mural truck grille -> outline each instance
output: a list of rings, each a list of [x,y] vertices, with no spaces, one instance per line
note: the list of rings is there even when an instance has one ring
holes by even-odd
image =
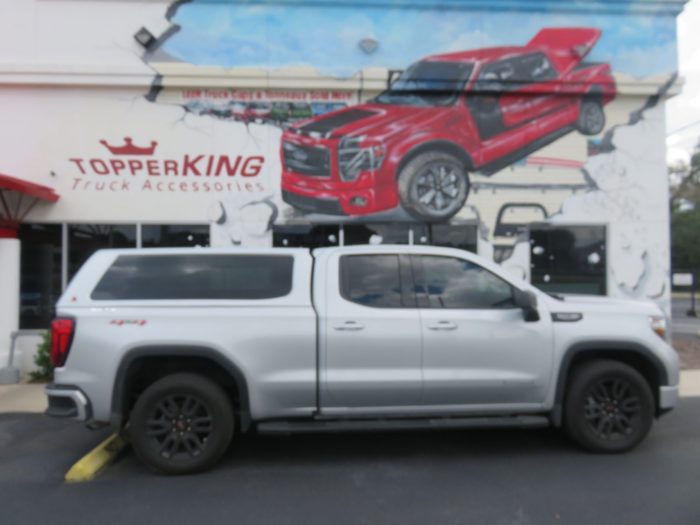
[[[286,169],[298,174],[315,177],[330,177],[330,154],[328,149],[321,147],[298,145],[287,142],[283,143],[283,158]]]

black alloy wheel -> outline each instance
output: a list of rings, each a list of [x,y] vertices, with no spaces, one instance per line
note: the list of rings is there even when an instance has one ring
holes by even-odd
[[[586,399],[585,412],[584,416],[591,428],[600,439],[607,440],[612,440],[631,435],[634,431],[635,425],[640,413],[640,399],[633,386],[629,381],[619,377],[612,377],[594,383],[589,389]]]
[[[565,427],[570,437],[584,448],[596,452],[622,452],[632,449],[642,441],[650,430],[654,416],[654,398],[648,383],[638,371],[628,365],[617,361],[601,360],[587,363],[576,369],[572,377],[565,404]]]
[[[205,447],[213,429],[213,422],[212,415],[206,405],[199,397],[192,395],[184,395],[182,396],[169,396],[162,399],[152,410],[151,418],[147,420],[148,434],[151,438],[161,457],[168,459],[174,458],[179,454],[194,458],[200,455]]]
[[[201,471],[211,467],[219,460],[229,446],[234,430],[234,416],[231,403],[227,395],[217,383],[198,374],[180,373],[167,376],[153,383],[139,397],[130,415],[129,436],[136,454],[146,465],[160,472],[171,474],[186,474]]]

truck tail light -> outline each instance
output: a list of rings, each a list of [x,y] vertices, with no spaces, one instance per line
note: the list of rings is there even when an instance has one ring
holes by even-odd
[[[60,367],[64,365],[70,349],[74,333],[75,325],[74,319],[68,318],[57,318],[52,321],[51,328],[50,353],[51,362],[54,367]]]

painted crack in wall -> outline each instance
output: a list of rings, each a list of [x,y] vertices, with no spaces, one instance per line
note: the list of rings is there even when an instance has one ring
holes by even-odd
[[[207,213],[211,226],[211,234],[210,245],[215,246],[232,246],[267,247],[272,226],[279,215],[279,208],[268,190],[243,197],[239,192],[231,192],[211,203]],[[267,126],[256,126],[254,131],[250,122],[231,122],[214,113],[202,114],[186,103],[165,102],[161,99],[164,89],[162,74],[154,71],[154,77],[149,90],[144,96],[147,102],[173,107],[183,112],[172,122],[173,126],[183,125],[189,130],[212,138],[224,136],[230,137],[230,144],[236,144],[241,151],[250,149],[263,154],[269,141],[274,138]],[[171,37],[180,31],[180,26],[172,21],[181,7],[193,0],[177,0],[169,5],[164,15],[170,25],[143,54],[142,59],[147,65]],[[240,140],[241,123],[245,132],[244,142]],[[280,170],[268,169],[268,173]],[[270,187],[276,187],[272,182]]]
[[[676,80],[676,75],[671,75],[655,95],[648,97],[642,106],[631,112],[627,123],[611,127],[604,133],[602,153],[589,157],[584,168],[595,184],[594,188],[582,194],[570,196],[563,204],[560,211],[546,221],[552,223],[603,223],[608,225],[608,287],[610,295],[642,299],[653,299],[668,312],[670,305],[668,276],[670,261],[669,245],[668,188],[666,179],[664,123],[664,107],[661,103]]]

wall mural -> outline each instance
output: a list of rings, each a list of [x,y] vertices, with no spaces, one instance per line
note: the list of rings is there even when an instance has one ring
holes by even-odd
[[[607,243],[591,242],[584,262],[592,268],[609,258],[607,292],[611,295],[652,298],[668,308],[668,242],[660,207],[666,204],[663,109],[658,101],[675,77],[675,33],[668,17],[635,16],[635,2],[622,2],[625,18],[562,11],[526,13],[421,8],[398,10],[397,1],[359,14],[343,7],[302,7],[260,2],[252,6],[181,2],[168,13],[181,29],[145,58],[159,74],[149,95],[155,103],[180,105],[189,114],[213,118],[244,129],[247,137],[267,152],[268,191],[253,198],[237,192],[221,196],[210,211],[214,244],[266,244],[272,224],[303,220],[313,222],[478,222],[480,239],[479,250],[526,279],[531,277],[532,262],[544,248],[526,233],[529,223],[606,225]],[[226,68],[236,86],[244,76],[269,75],[269,86],[293,74],[312,87],[332,78],[337,89],[268,89],[176,90],[167,80],[184,62],[204,71],[212,67]],[[651,97],[617,97],[619,87],[643,80],[659,84],[659,93]],[[416,38],[408,28],[433,27]],[[640,37],[654,30],[655,42]]]
[[[469,172],[490,175],[537,151],[574,129],[585,135],[596,135],[603,130],[605,122],[604,106],[616,96],[615,83],[608,64],[581,64],[600,36],[600,30],[588,28],[546,28],[539,31],[525,46],[486,49],[437,55],[422,59],[407,68],[387,90],[365,103],[291,125],[282,136],[282,195],[285,202],[301,210],[340,215],[366,215],[395,208],[399,205],[414,219],[424,221],[449,220],[463,207],[470,189]]]
[[[273,224],[412,222],[477,224],[479,254],[491,257],[524,278],[534,277],[532,264],[546,257],[552,238],[528,236],[527,225],[607,225],[605,243],[582,236],[557,241],[594,271],[606,262],[608,295],[654,299],[668,310],[668,224],[663,96],[676,79],[675,17],[655,1],[563,2],[512,0],[501,3],[416,0],[357,1],[357,5],[310,0],[227,2],[197,0],[173,2],[163,13],[171,28],[157,36],[156,45],[135,58],[153,71],[151,89],[57,90],[37,96],[27,93],[26,105],[0,101],[7,122],[27,121],[26,127],[0,126],[0,139],[18,145],[5,162],[8,172],[38,174],[36,182],[55,186],[62,196],[48,219],[78,222],[90,216],[116,222],[131,222],[136,213],[142,222],[210,222],[212,245],[269,246]],[[64,127],[80,115],[80,126]],[[43,209],[32,219],[42,221]]]

